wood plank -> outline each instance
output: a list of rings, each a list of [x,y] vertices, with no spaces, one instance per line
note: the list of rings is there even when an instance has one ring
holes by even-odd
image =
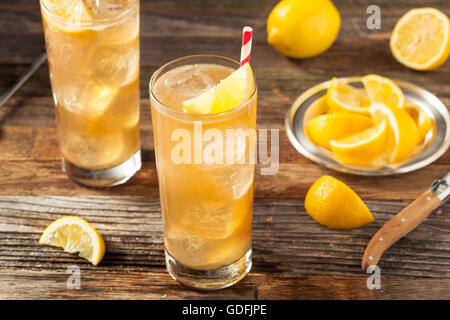
[[[86,269],[92,271],[99,269],[77,258],[52,247],[40,247],[37,242],[41,233],[50,222],[65,215],[78,215],[88,220],[99,230],[106,242],[107,252],[101,266],[101,270],[156,271],[163,268],[162,222],[158,198],[116,196],[66,197],[44,196],[40,197],[18,196],[0,196],[0,268],[29,268],[41,270],[60,269],[69,263],[78,263]],[[361,273],[360,267],[363,252],[371,236],[389,219],[409,202],[397,201],[366,201],[375,218],[375,222],[362,228],[346,231],[338,231],[325,228],[313,221],[305,212],[302,201],[294,200],[256,199],[254,207],[253,242],[255,257],[253,271],[259,273],[291,273],[307,275],[322,275],[349,276]],[[391,276],[430,277],[450,278],[450,258],[449,217],[445,214],[434,214],[416,229],[387,251],[380,264],[384,274]],[[443,213],[449,212],[450,205],[444,205]]]
[[[0,280],[2,284],[0,299],[64,298],[81,299],[143,298],[148,299],[210,298],[233,299],[319,299],[428,298],[449,296],[450,268],[449,233],[450,219],[447,215],[450,205],[444,205],[443,214],[434,214],[415,230],[402,239],[387,252],[380,263],[382,290],[373,292],[366,287],[367,275],[360,268],[362,253],[372,234],[391,217],[408,203],[401,201],[369,201],[368,205],[375,217],[375,222],[362,228],[348,231],[338,231],[327,229],[314,222],[303,210],[303,201],[264,199],[255,201],[253,232],[254,264],[250,276],[233,288],[214,293],[203,293],[187,289],[171,279],[164,269],[161,219],[158,199],[146,197],[52,197],[0,196]],[[37,241],[42,231],[51,221],[65,215],[78,215],[84,217],[96,227],[105,239],[107,252],[102,263],[95,267],[77,257],[67,254],[56,248],[38,245]],[[69,265],[77,265],[81,268],[82,290],[66,290],[65,283],[68,277],[66,270]]]
[[[3,289],[0,293],[0,299],[90,299],[94,300],[99,299],[139,299],[162,300],[188,299],[247,300],[311,300],[324,299],[328,300],[347,299],[357,300],[374,299],[434,299],[438,300],[449,296],[450,281],[446,279],[434,279],[424,278],[411,280],[403,277],[382,277],[381,284],[381,290],[367,290],[367,276],[346,277],[326,276],[310,276],[274,275],[251,273],[243,280],[231,288],[218,291],[206,292],[191,290],[174,281],[167,273],[137,272],[108,272],[101,275],[101,281],[98,280],[100,274],[85,273],[81,268],[81,290],[70,290],[65,287],[69,274],[64,270],[38,271],[5,271],[0,274],[0,280],[3,285]]]

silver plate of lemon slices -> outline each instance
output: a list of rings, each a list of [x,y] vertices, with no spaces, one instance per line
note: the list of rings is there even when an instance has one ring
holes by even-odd
[[[285,122],[288,137],[293,146],[302,154],[313,161],[335,170],[358,175],[376,176],[406,173],[427,166],[445,153],[450,145],[450,115],[445,105],[435,96],[426,90],[409,83],[392,80],[374,75],[363,77],[355,77],[334,79],[314,86],[299,96],[286,115]],[[369,81],[370,77],[375,80],[375,89]],[[377,93],[376,81],[380,81]],[[371,120],[362,119],[361,116],[366,117]],[[338,127],[327,127],[331,124]],[[341,116],[350,114],[355,116]]]

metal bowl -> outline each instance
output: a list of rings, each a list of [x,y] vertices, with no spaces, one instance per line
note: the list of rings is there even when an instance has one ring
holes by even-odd
[[[368,165],[349,165],[339,162],[334,156],[332,152],[314,144],[310,141],[304,129],[309,120],[316,115],[323,113],[320,107],[319,99],[325,95],[332,81],[327,81],[311,88],[299,96],[288,112],[285,119],[287,135],[291,143],[301,154],[315,162],[337,171],[359,175],[374,176],[391,175],[409,172],[425,167],[443,155],[450,146],[450,115],[445,105],[435,96],[426,90],[409,83],[398,81],[394,81],[403,91],[406,101],[411,101],[423,109],[435,122],[434,132],[430,132],[422,145],[417,148],[411,158],[400,164],[388,164],[384,161],[375,161]],[[359,78],[353,77],[340,79],[355,87],[360,88],[364,87]]]

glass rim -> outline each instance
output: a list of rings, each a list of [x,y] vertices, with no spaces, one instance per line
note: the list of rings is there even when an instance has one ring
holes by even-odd
[[[133,0],[128,7],[124,8],[118,14],[114,16],[91,20],[79,20],[79,23],[83,25],[88,23],[93,25],[105,23],[117,20],[120,20],[129,14],[135,7],[139,0]],[[52,17],[52,19],[56,19],[67,23],[72,25],[70,18],[60,16],[56,14],[49,8],[45,5],[44,0],[39,0],[41,7],[45,12],[48,15]]]
[[[248,105],[255,96],[257,92],[258,86],[253,72],[253,79],[254,85],[253,90],[249,98],[242,102],[234,108],[218,113],[207,114],[195,113],[188,113],[181,111],[176,110],[159,101],[154,93],[152,84],[157,76],[167,67],[173,64],[178,62],[195,58],[211,58],[221,60],[225,60],[234,64],[238,67],[240,66],[240,63],[233,59],[218,55],[210,54],[198,54],[194,55],[190,55],[174,59],[166,63],[160,67],[154,72],[150,78],[149,83],[149,88],[150,98],[153,98],[164,110],[177,116],[195,118],[192,120],[205,119],[209,119],[220,118],[232,113],[240,110],[244,108],[244,106]]]

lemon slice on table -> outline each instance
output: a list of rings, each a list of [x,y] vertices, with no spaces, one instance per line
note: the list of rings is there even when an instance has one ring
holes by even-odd
[[[321,176],[310,188],[307,193],[305,200],[305,208],[308,214],[317,222],[329,228],[336,229],[353,229],[374,221],[374,219],[370,211],[358,195],[348,186],[344,183],[330,176]]]
[[[198,96],[183,102],[183,105],[187,112],[192,113],[207,114],[220,113],[234,108],[249,98],[254,90],[253,72],[248,62],[222,80],[218,85],[211,88]]]
[[[93,227],[84,219],[74,216],[67,216],[56,220],[49,225],[44,231],[39,241],[39,244],[49,245],[63,248],[65,252],[72,253],[79,253],[79,255],[89,261],[94,265],[97,265],[103,258],[105,251],[105,247],[104,240],[94,227]]]
[[[436,68],[443,64],[448,58],[450,54],[450,19],[442,12],[433,8],[419,8],[408,11],[397,23],[390,38],[390,46],[392,53],[396,60],[407,67],[417,70],[431,70]]]
[[[327,92],[327,101],[332,112],[348,112],[368,115],[369,114],[368,110],[370,106],[370,101],[368,96],[364,89],[359,89],[352,86],[336,78],[333,78],[330,86]]]
[[[392,154],[389,161],[391,163],[397,163],[405,161],[409,158],[419,141],[419,131],[416,124],[410,115],[403,109],[382,104],[375,104],[370,108],[370,112],[376,122],[387,120],[389,123],[389,127],[390,127],[388,140],[392,141],[393,145]]]
[[[363,77],[362,80],[367,93],[372,104],[377,103],[383,103],[400,108],[404,107],[405,100],[404,95],[401,89],[391,80],[387,78],[377,75],[372,74]]]
[[[338,140],[331,140],[330,143],[331,149],[338,160],[344,163],[358,165],[363,165],[368,164],[382,155],[385,151],[387,134],[388,130],[386,120],[377,125],[361,132]]]
[[[372,119],[366,116],[356,114],[340,112],[331,113],[318,116],[309,121],[307,127],[309,135],[313,142],[329,150],[330,148],[329,142],[332,140],[339,139],[362,131],[374,125],[374,123]]]

